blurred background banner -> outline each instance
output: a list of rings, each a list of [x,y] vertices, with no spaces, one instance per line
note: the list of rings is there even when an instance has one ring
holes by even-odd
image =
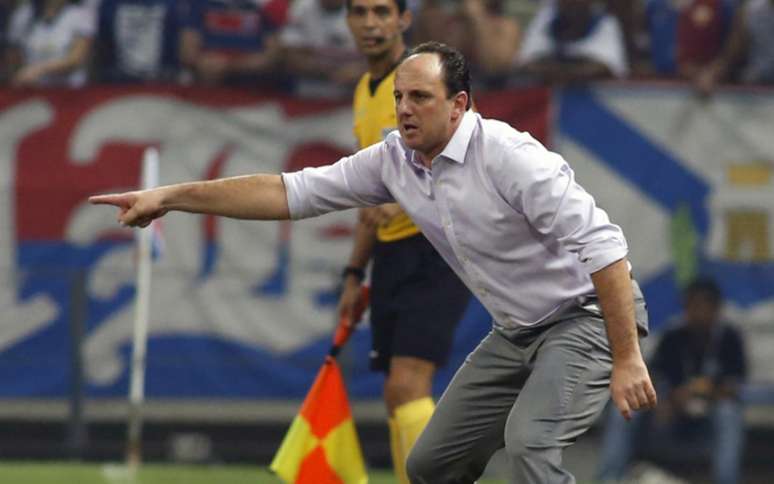
[[[44,91],[0,90],[0,380],[1,398],[64,398],[70,393],[72,321],[83,323],[83,369],[86,394],[89,399],[126,396],[134,297],[134,246],[131,231],[118,227],[114,212],[86,205],[87,195],[138,187],[142,153],[148,145],[160,148],[160,184],[249,173],[290,171],[333,162],[355,150],[348,102],[319,101],[221,88],[126,88],[96,87],[79,90],[55,89]],[[649,299],[653,328],[663,325],[679,312],[679,288],[699,272],[712,274],[722,285],[734,315],[749,333],[754,381],[766,381],[774,371],[774,358],[763,350],[774,342],[769,316],[774,312],[774,188],[772,179],[774,104],[770,91],[724,91],[706,103],[678,85],[612,83],[585,90],[513,89],[486,93],[476,97],[478,110],[529,132],[567,157],[578,178],[628,235],[634,272]],[[179,214],[163,220],[164,252],[154,259],[146,383],[147,398],[302,398],[328,348],[334,324],[340,270],[350,251],[354,211],[293,223],[254,223]],[[381,376],[367,371],[368,328],[364,326],[354,335],[342,359],[352,399],[376,399],[381,394]],[[474,301],[457,331],[454,355],[438,379],[436,390],[442,389],[463,358],[489,328],[488,314]]]
[[[744,327],[751,356],[751,382],[770,382],[774,369],[774,358],[768,350],[774,342],[771,317],[774,307],[774,143],[770,128],[774,112],[774,100],[769,89],[725,91],[709,101],[694,94],[689,87],[664,84],[603,85],[592,90],[570,90],[557,94],[557,123],[552,133],[555,149],[562,153],[577,173],[578,180],[623,229],[630,244],[630,258],[649,305],[652,328],[658,330],[681,312],[680,289],[697,275],[711,276],[719,283],[727,300],[728,318]]]
[[[83,326],[82,359],[85,394],[88,398],[123,397],[127,392],[135,287],[135,250],[131,231],[118,227],[112,212],[87,205],[88,194],[137,188],[143,149],[156,145],[161,153],[160,184],[250,173],[292,171],[308,166],[331,163],[354,150],[349,103],[303,100],[227,89],[91,88],[80,90],[0,91],[0,198],[0,264],[1,270],[0,397],[67,397],[73,377],[71,336],[74,321]],[[341,268],[350,250],[354,211],[296,223],[251,223],[200,216],[175,216],[163,222],[164,251],[155,258],[151,295],[146,385],[147,398],[300,398],[305,394],[330,343]],[[546,134],[548,95],[547,90],[496,93],[480,101],[482,106],[491,105],[507,121]],[[377,397],[381,391],[381,377],[366,370],[369,335],[364,327],[355,336],[343,361],[353,361],[349,384],[353,397]],[[459,335],[462,347],[458,352],[457,363],[490,325],[482,308],[475,307]]]

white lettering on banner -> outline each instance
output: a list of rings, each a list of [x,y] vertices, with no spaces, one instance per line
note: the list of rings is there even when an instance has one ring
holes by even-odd
[[[221,219],[214,238],[208,239],[203,229],[204,217],[172,215],[163,219],[167,250],[154,266],[149,337],[188,336],[208,336],[275,352],[293,351],[330,332],[333,324],[332,307],[320,307],[315,298],[338,282],[338,269],[349,251],[350,237],[327,237],[330,226],[350,227],[354,218],[352,213],[342,213],[293,224],[291,240],[283,241],[290,247],[278,248],[277,223],[250,223]],[[206,177],[223,153],[228,156],[218,177],[257,172],[278,172],[288,168],[281,165],[304,142],[324,140],[345,154],[352,145],[349,110],[344,108],[312,116],[286,117],[274,103],[232,110],[211,109],[162,97],[135,96],[107,103],[80,120],[70,147],[70,157],[78,164],[89,164],[104,144],[120,140],[135,143],[158,143],[161,148],[161,183],[168,183]],[[132,305],[123,305],[86,337],[85,366],[90,383],[101,385],[110,384],[126,369],[120,350],[131,341]],[[133,283],[133,251],[128,247],[114,250],[98,262],[89,281],[89,295],[108,301]],[[115,222],[97,208],[81,204],[68,224],[67,239],[78,244],[91,244],[106,230],[115,230]],[[285,272],[284,290],[279,296],[255,294],[259,276],[278,271],[281,249],[293,252],[290,265],[279,269]],[[202,252],[208,243],[221,252],[211,273],[201,278]]]
[[[19,284],[24,277],[16,269],[15,239],[15,183],[16,152],[18,144],[27,134],[50,123],[53,117],[51,110],[43,101],[29,101],[0,113],[0,181],[3,185],[0,190],[0,266],[0,312],[2,319],[0,326],[0,352],[36,333],[50,324],[57,312],[56,304],[47,296],[39,294],[21,301],[18,296]]]
[[[91,192],[133,189],[139,178],[139,161],[144,147],[157,144],[161,153],[161,184],[259,172],[276,172],[329,162],[353,150],[350,106],[266,96],[225,89],[99,88],[65,93],[7,91],[0,100],[0,211],[0,309],[5,314],[0,328],[0,361],[14,366],[12,351],[28,343],[30,348],[49,347],[68,321],[67,275],[74,270],[86,271],[89,310],[85,348],[85,367],[89,383],[101,391],[120,392],[131,336],[134,259],[131,231],[117,226],[114,212],[84,203]],[[728,293],[730,313],[748,333],[752,354],[753,379],[767,381],[774,372],[774,359],[766,351],[774,341],[770,325],[774,311],[772,235],[774,137],[770,136],[774,98],[756,93],[723,92],[710,103],[698,103],[684,88],[616,84],[565,93],[555,98],[562,114],[550,138],[575,170],[578,180],[624,229],[630,243],[632,264],[649,300],[655,329],[681,309],[675,289],[700,270],[716,276]],[[334,325],[332,290],[351,246],[352,212],[292,223],[254,223],[212,217],[172,214],[162,221],[166,251],[153,265],[149,363],[165,378],[177,378],[189,369],[177,367],[201,355],[172,355],[152,351],[169,343],[184,348],[188,339],[220,369],[231,366],[230,356],[220,358],[222,347],[248,349],[237,363],[242,376],[280,366],[292,372],[308,354],[319,354]],[[497,111],[498,106],[519,104],[523,91],[508,91],[501,95],[481,95],[482,110],[490,103],[494,116],[548,135],[543,110],[521,119],[516,111]],[[197,382],[206,394],[219,394],[221,386]],[[175,394],[191,391],[182,380]],[[45,277],[50,270],[60,271],[55,279]],[[50,370],[23,367],[32,374]],[[125,239],[126,245],[102,243]],[[589,126],[584,109],[596,122]],[[30,391],[11,388],[7,394]],[[54,356],[67,357],[64,349]]]

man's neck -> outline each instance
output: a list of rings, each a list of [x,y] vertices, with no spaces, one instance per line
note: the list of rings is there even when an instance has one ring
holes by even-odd
[[[416,152],[416,155],[423,166],[429,170],[432,166],[432,162],[433,158],[438,155],[427,154],[429,155],[423,154],[425,153]]]
[[[443,152],[450,142],[460,125],[464,116],[458,119],[451,127],[444,142],[438,145],[428,152],[421,152],[417,151],[416,154],[423,166],[431,170],[432,161]]]
[[[406,49],[405,45],[401,41],[400,45],[386,52],[384,55],[376,57],[370,57],[367,59],[368,63],[368,68],[371,79],[380,79],[388,75],[403,56]]]

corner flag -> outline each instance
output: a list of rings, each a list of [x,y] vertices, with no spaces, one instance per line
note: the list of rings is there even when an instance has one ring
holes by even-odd
[[[294,420],[270,466],[271,470],[287,483],[300,484],[367,484],[368,480],[362,453],[354,424],[343,378],[335,357],[340,347],[346,342],[353,328],[343,319],[339,324],[332,348],[306,397],[299,413]],[[368,289],[364,290],[356,312],[358,320],[367,304]]]

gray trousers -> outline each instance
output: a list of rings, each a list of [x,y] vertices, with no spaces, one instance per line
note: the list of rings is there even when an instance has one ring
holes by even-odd
[[[480,477],[493,453],[504,446],[508,458],[512,483],[554,484],[575,482],[574,477],[562,467],[562,451],[591,426],[609,399],[609,382],[612,364],[603,318],[578,309],[545,329],[527,334],[507,335],[495,328],[467,358],[442,396],[430,421],[411,451],[406,465],[412,484],[470,484]]]

